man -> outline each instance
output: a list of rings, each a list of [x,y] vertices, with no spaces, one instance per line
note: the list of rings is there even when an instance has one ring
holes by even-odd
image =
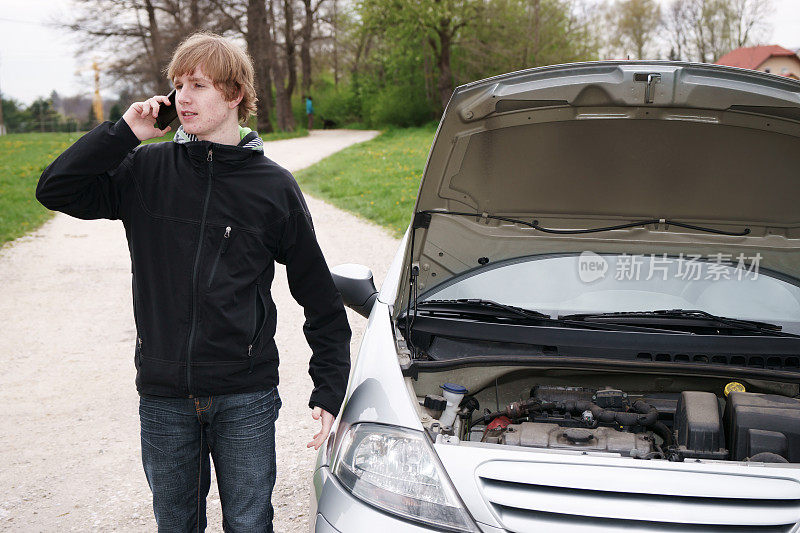
[[[138,146],[141,141],[162,136],[171,128],[155,129],[154,120],[163,106],[171,105],[165,95],[134,103],[116,124],[105,122],[78,140],[43,171],[36,195],[44,206],[83,219],[121,219],[124,225],[132,260],[134,311],[137,333],[135,356],[140,407],[142,457],[159,531],[201,531],[206,527],[205,500],[210,484],[209,453],[215,464],[226,531],[272,531],[273,510],[270,501],[275,479],[274,423],[281,403],[278,393],[278,354],[274,339],[277,311],[269,293],[276,261],[285,264],[291,293],[305,310],[304,333],[313,352],[309,372],[315,385],[308,404],[322,428],[308,445],[318,449],[327,437],[342,402],[349,372],[349,328],[342,304],[316,240],[307,206],[291,174],[263,155],[263,143],[256,133],[240,126],[255,110],[252,63],[244,51],[217,35],[202,33],[187,38],[176,50],[166,73],[177,90],[176,105],[181,124],[172,142]]]
[[[313,121],[314,113],[313,104],[311,96],[306,96],[306,111],[308,122],[308,130],[311,131],[313,127]]]

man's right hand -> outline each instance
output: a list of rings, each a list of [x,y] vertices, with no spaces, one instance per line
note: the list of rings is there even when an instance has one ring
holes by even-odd
[[[134,102],[125,113],[122,117],[133,132],[140,141],[161,137],[171,130],[170,125],[162,130],[155,127],[155,117],[157,117],[160,105],[159,102],[163,102],[166,105],[171,105],[168,96],[157,95],[143,102]]]

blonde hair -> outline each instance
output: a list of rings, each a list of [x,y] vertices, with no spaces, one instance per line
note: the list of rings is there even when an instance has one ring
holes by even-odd
[[[246,123],[250,116],[256,113],[256,96],[254,86],[254,70],[251,58],[243,49],[217,34],[203,31],[195,33],[183,40],[176,49],[168,66],[164,72],[174,86],[176,78],[193,73],[198,66],[202,66],[202,70],[212,81],[215,87],[222,92],[226,101],[234,101],[241,91],[242,99],[238,106],[238,115],[239,123]]]

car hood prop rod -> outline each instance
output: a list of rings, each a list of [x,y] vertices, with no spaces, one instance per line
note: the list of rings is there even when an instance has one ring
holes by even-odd
[[[420,227],[428,227],[426,223],[430,221],[430,216],[420,218],[416,212],[415,214],[411,229],[410,265],[409,291],[406,309],[405,322],[405,329],[406,343],[411,355],[411,359],[414,359],[416,355],[416,349],[411,339],[411,330],[414,320],[417,315],[417,302],[418,286],[417,281],[419,273],[419,267],[414,265],[414,254],[416,229]],[[413,299],[413,316],[410,311],[412,299]]]

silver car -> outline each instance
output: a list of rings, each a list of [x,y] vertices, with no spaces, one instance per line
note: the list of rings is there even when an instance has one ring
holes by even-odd
[[[320,450],[312,485],[312,530],[319,532],[462,531],[479,532],[603,531],[788,532],[800,529],[800,116],[800,83],[777,76],[725,67],[670,62],[603,62],[546,67],[508,74],[458,87],[449,103],[433,142],[409,228],[379,294],[366,267],[348,264],[332,269],[346,303],[369,319],[351,375],[345,403],[327,445]]]

